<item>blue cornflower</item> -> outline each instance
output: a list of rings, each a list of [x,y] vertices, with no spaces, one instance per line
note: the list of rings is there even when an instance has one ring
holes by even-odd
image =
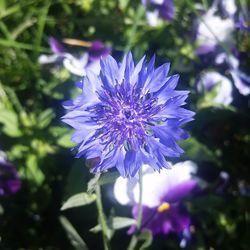
[[[77,157],[85,156],[88,159],[98,159],[92,169],[93,172],[101,172],[116,167],[121,175],[125,177],[135,176],[142,164],[148,164],[155,170],[159,171],[160,169],[169,167],[165,157],[178,157],[184,151],[177,145],[176,140],[188,139],[188,135],[180,126],[187,122],[192,120],[194,113],[181,107],[184,104],[189,92],[175,90],[180,75],[167,76],[170,66],[168,62],[159,67],[154,70],[155,57],[153,57],[147,65],[145,61],[145,55],[135,67],[131,52],[128,53],[119,65],[111,55],[101,59],[101,70],[100,77],[87,70],[87,75],[80,81],[78,85],[82,90],[82,94],[74,100],[65,102],[64,106],[71,111],[61,119],[76,130],[72,137],[72,141],[78,144],[78,152]]]

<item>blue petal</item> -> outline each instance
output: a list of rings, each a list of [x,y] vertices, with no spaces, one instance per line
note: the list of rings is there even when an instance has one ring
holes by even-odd
[[[121,175],[125,177],[126,173],[125,174],[124,161],[124,151],[121,146],[120,148],[115,148],[114,150],[110,151],[100,163],[97,169],[95,170],[100,171],[107,170],[107,169],[115,167],[117,168]]]
[[[68,113],[62,117],[62,121],[73,127],[73,128],[81,130],[82,129],[87,125],[87,126],[92,125],[92,126],[96,125],[95,122],[94,122],[90,119],[91,115],[90,113],[85,111],[76,110]]]
[[[167,79],[167,75],[169,71],[170,65],[169,63],[165,63],[159,67],[148,77],[147,82],[146,82],[144,87],[145,91],[148,91],[152,93],[155,92],[161,88],[165,83]]]
[[[112,91],[113,87],[116,85],[116,81],[118,74],[118,67],[117,63],[113,57],[109,55],[106,57],[101,59],[100,63],[101,67],[101,74],[100,74],[102,81],[103,84],[106,89]]]
[[[169,132],[175,132],[173,131],[169,131],[165,126],[165,129],[159,126],[160,127],[153,127],[154,132],[156,137],[157,137],[160,139],[160,143],[164,144],[164,145],[170,149],[171,149],[171,152],[165,155],[168,156],[174,156],[172,157],[178,156],[184,152],[177,144],[175,141],[175,134]]]
[[[125,156],[124,163],[125,170],[127,178],[128,177],[134,177],[135,175],[138,171],[142,164],[141,160],[139,159],[138,158],[139,155],[136,153],[139,153],[131,150],[129,151],[127,151]]]
[[[140,61],[139,61],[134,69],[133,74],[132,72],[130,83],[131,81],[131,85],[135,85],[135,84],[138,80],[139,74],[142,69],[143,66],[145,61],[145,56],[143,56]]]
[[[149,72],[153,72],[154,71],[155,57],[156,59],[155,55],[155,53],[149,62],[147,67],[147,71]]]
[[[88,126],[84,124],[81,129],[82,130],[76,130],[71,137],[71,140],[76,143],[82,143],[87,140],[93,135],[95,131],[95,127],[91,126]]]
[[[233,76],[234,83],[236,87],[242,95],[246,95],[245,96],[250,94],[250,85],[249,87],[250,81],[250,77],[246,75],[238,70],[231,70],[232,78]]]
[[[134,70],[134,63],[133,59],[132,54],[130,51],[126,56],[126,63],[125,74],[125,78],[128,82],[130,85],[130,78],[132,74],[132,73]]]
[[[78,151],[78,155],[77,153],[76,158],[79,158],[83,156],[87,159],[99,158],[101,156],[103,148],[100,144],[96,143],[89,143],[84,149],[79,147]]]

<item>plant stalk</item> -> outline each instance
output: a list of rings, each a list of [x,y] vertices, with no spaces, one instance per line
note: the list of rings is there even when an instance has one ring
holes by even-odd
[[[96,204],[98,212],[99,220],[100,226],[101,224],[102,233],[104,248],[106,250],[111,250],[111,249],[108,237],[108,228],[106,222],[106,220],[103,209],[101,195],[101,189],[99,185],[100,184],[97,184],[95,189],[96,197]]]

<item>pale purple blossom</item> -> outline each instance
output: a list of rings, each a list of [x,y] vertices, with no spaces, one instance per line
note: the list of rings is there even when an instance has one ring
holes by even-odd
[[[219,64],[226,63],[229,68],[229,72],[230,72],[235,86],[242,95],[246,95],[245,96],[250,94],[250,76],[243,72],[240,68],[240,62],[238,58],[232,54],[230,55],[225,54],[227,53],[221,53],[219,54],[218,54],[215,60],[216,64]]]
[[[245,11],[241,10],[239,14],[238,21],[236,23],[236,29],[237,27],[240,31],[245,32],[250,32],[250,11]],[[245,10],[247,9],[246,7]]]
[[[220,6],[223,14],[228,17],[232,17],[233,18],[237,11],[237,7],[235,1],[236,0],[220,0]]]
[[[185,207],[182,202],[184,198],[192,194],[193,191],[198,188],[198,182],[192,177],[196,172],[197,167],[195,163],[190,161],[184,161],[171,166],[171,169],[166,169],[159,173],[153,170],[147,165],[143,166],[142,185],[143,190],[142,195],[142,204],[143,208],[142,221],[142,229],[149,229],[155,237],[160,234],[166,235],[170,233],[176,233],[180,238],[180,246],[184,247],[191,238],[190,225],[191,227],[191,219]],[[137,213],[139,198],[139,183],[137,178],[126,179],[119,177],[116,181],[114,187],[114,195],[116,199],[120,204],[133,206],[132,213],[133,217],[137,218]],[[136,232],[136,225],[133,225],[127,233],[132,234]]]
[[[208,72],[203,72],[200,77],[196,84],[196,88],[198,93],[203,93],[206,99],[207,97],[208,99],[209,93],[213,93],[213,95],[210,101],[213,103],[218,104],[222,104],[226,106],[230,104],[231,103],[233,99],[232,95],[233,89],[231,80],[226,77],[215,71],[206,71]]]
[[[111,51],[109,48],[105,47],[103,43],[99,41],[95,41],[91,43],[91,47],[89,48],[87,52],[82,53],[79,57],[76,57],[67,51],[64,47],[59,41],[52,37],[48,39],[53,55],[41,55],[38,60],[40,64],[47,64],[59,62],[62,62],[64,66],[67,70],[73,74],[78,76],[82,76],[86,75],[86,69],[93,71],[95,74],[99,74],[100,70],[100,58],[108,55]]]
[[[234,20],[231,15],[225,18],[221,17],[218,13],[218,4],[216,0],[213,5],[202,15],[199,21],[196,32],[196,40],[198,44],[198,48],[196,50],[196,54],[200,55],[209,53],[210,52],[214,52],[217,48],[221,46],[221,43],[230,48],[234,45],[235,42],[233,36],[233,32],[235,28]],[[228,11],[234,12],[232,7],[228,7]]]
[[[6,161],[4,157],[0,155],[0,196],[4,196],[2,197],[8,196],[17,192],[21,187],[21,181],[17,171],[14,165],[11,163],[7,161]]]
[[[161,19],[165,21],[170,21],[173,19],[174,15],[174,7],[173,0],[142,0],[142,4],[145,6],[146,10],[146,15],[149,25],[153,26],[157,26],[159,24],[159,20]]]

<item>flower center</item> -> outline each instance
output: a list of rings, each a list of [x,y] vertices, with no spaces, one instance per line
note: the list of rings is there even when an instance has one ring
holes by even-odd
[[[170,209],[170,204],[167,202],[163,202],[157,209],[158,212],[161,213],[166,211]]]
[[[124,110],[123,113],[127,119],[131,119],[132,118],[132,114],[131,110]]]
[[[120,87],[113,93],[103,92],[98,94],[102,104],[95,106],[92,112],[96,114],[93,118],[101,128],[98,131],[98,138],[100,138],[102,143],[106,145],[108,144],[113,146],[126,145],[133,148],[135,150],[144,143],[148,134],[150,133],[148,124],[154,124],[154,120],[152,117],[159,111],[158,109],[157,100],[152,98],[148,95],[142,96],[136,95],[134,90],[126,91]]]

